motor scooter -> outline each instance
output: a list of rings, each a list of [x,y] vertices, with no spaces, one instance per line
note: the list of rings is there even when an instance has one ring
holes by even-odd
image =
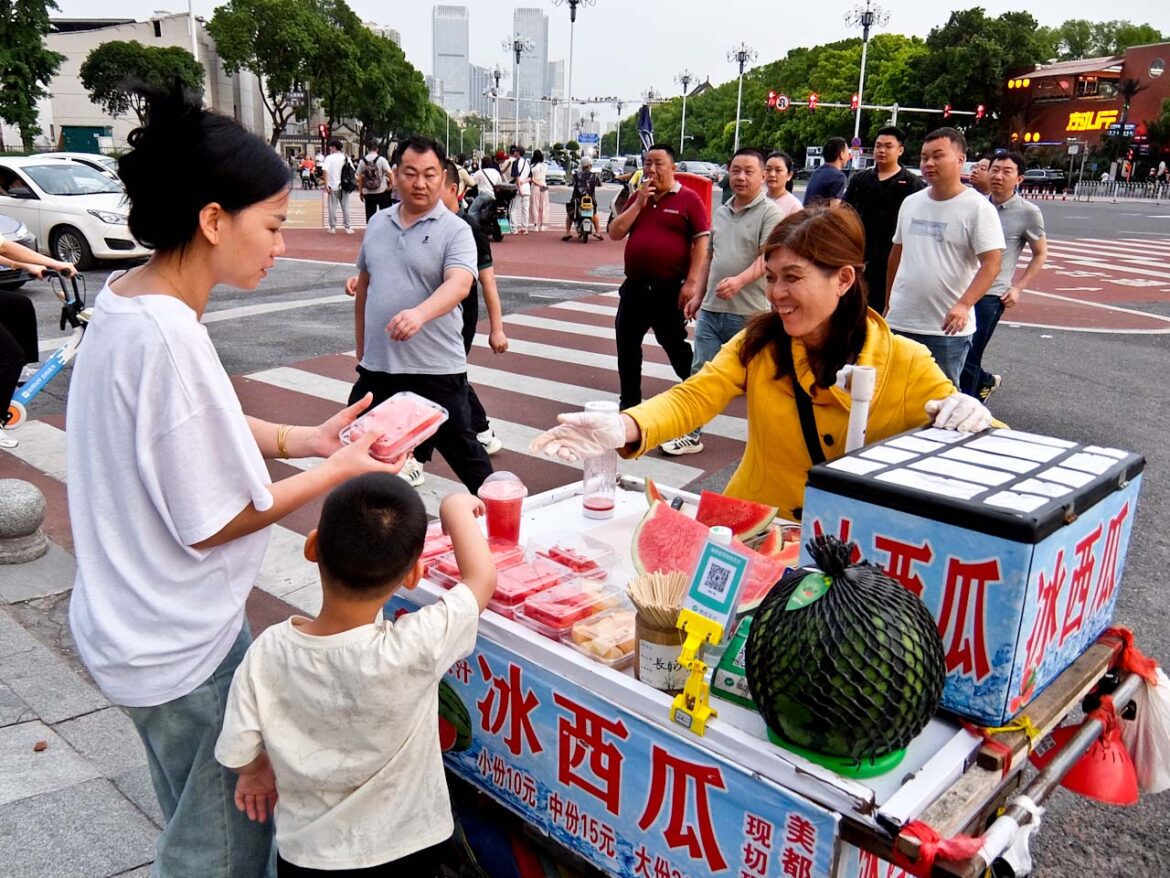
[[[510,206],[517,193],[517,186],[510,183],[502,182],[494,185],[494,205],[492,211],[486,222],[487,229],[494,242],[502,242],[504,234],[511,232],[510,219]]]
[[[583,195],[578,198],[576,212],[576,232],[580,240],[587,244],[595,231],[595,207],[593,198],[588,195]]]

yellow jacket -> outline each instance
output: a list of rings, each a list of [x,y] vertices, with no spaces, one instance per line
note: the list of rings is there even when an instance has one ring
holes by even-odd
[[[738,357],[745,335],[741,331],[696,375],[654,398],[626,411],[641,427],[642,440],[637,450],[622,452],[627,457],[639,456],[671,439],[698,428],[723,411],[732,398],[747,393],[747,440],[744,455],[725,489],[728,495],[776,506],[783,518],[798,519],[808,471],[812,464],[801,429],[790,377],[775,380],[775,359],[768,348],[745,368]],[[876,382],[867,425],[867,440],[873,442],[929,423],[923,407],[927,401],[947,397],[957,391],[923,345],[892,333],[880,315],[869,310],[866,341],[855,364],[876,367]],[[851,401],[848,393],[838,387],[816,388],[803,342],[791,341],[796,376],[810,396],[826,459],[840,458],[844,450]]]

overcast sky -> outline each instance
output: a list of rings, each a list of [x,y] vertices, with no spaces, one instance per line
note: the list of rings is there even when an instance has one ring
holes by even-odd
[[[595,6],[579,8],[576,27],[572,91],[575,99],[615,95],[634,101],[649,87],[666,94],[681,94],[673,78],[685,68],[717,84],[736,76],[736,66],[726,60],[727,51],[744,41],[758,52],[760,62],[778,58],[792,48],[835,41],[861,32],[846,25],[843,17],[855,4],[849,0],[831,0],[826,4],[745,0],[599,0]],[[982,5],[990,15],[1027,8],[1042,25],[1055,26],[1070,18],[1102,19],[1112,15],[1150,24],[1163,33],[1170,33],[1170,3],[1133,4],[1120,7],[1105,7],[1095,0],[1032,0],[1027,4],[993,0],[946,5],[919,0],[884,0],[880,5],[890,13],[886,31],[925,36],[931,28],[945,23],[951,9]],[[347,0],[361,17],[399,30],[408,59],[425,74],[431,74],[431,4],[395,0]],[[512,32],[512,6],[499,0],[463,0],[471,15],[471,62],[486,66],[511,63],[500,42]],[[549,17],[550,60],[567,59],[569,48],[569,12],[567,6],[554,6],[552,0],[530,0],[522,5],[544,9]],[[161,8],[181,13],[188,8],[187,0],[103,0],[100,6],[102,16],[145,18]],[[62,18],[94,15],[95,0],[57,0]],[[209,19],[218,4],[211,0],[191,0],[195,14]],[[617,112],[607,107],[603,118],[612,119]]]

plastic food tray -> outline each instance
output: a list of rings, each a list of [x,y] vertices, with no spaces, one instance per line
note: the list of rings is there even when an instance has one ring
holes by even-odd
[[[453,551],[436,558],[426,570],[426,579],[448,590],[462,579]],[[523,550],[516,545],[497,540],[487,540],[493,561],[498,571],[523,563],[525,558]]]
[[[631,609],[618,609],[609,611],[576,623],[564,638],[564,642],[582,654],[609,667],[621,669],[632,664],[635,653],[635,611]]]
[[[340,432],[339,438],[345,445],[355,441],[369,428],[373,427],[383,431],[383,436],[369,448],[371,456],[383,462],[390,462],[413,449],[432,436],[449,417],[446,409],[416,394],[409,392],[400,392],[368,411]]]
[[[570,568],[580,577],[602,581],[608,578],[608,574],[614,563],[615,555],[613,548],[597,540],[582,534],[565,532],[536,540],[530,545],[537,555]]]
[[[539,558],[532,558],[498,571],[496,591],[492,600],[489,604],[489,608],[509,618],[515,618],[515,610],[534,594],[574,579],[572,571],[561,565]]]
[[[450,537],[442,531],[442,527],[440,521],[435,521],[428,526],[421,559],[426,564],[441,556],[452,552],[453,546]]]
[[[606,611],[619,608],[625,604],[624,594],[617,588],[599,584],[590,580],[575,579],[529,596],[521,607],[515,608],[516,619],[536,631],[553,639],[561,639],[576,623]]]

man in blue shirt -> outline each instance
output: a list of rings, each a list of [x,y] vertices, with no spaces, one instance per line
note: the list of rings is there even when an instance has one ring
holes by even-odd
[[[832,208],[839,205],[846,189],[847,178],[842,169],[848,160],[850,155],[846,141],[840,137],[831,137],[825,144],[823,150],[823,164],[812,174],[805,192],[803,203],[806,208],[820,204],[826,204]]]

